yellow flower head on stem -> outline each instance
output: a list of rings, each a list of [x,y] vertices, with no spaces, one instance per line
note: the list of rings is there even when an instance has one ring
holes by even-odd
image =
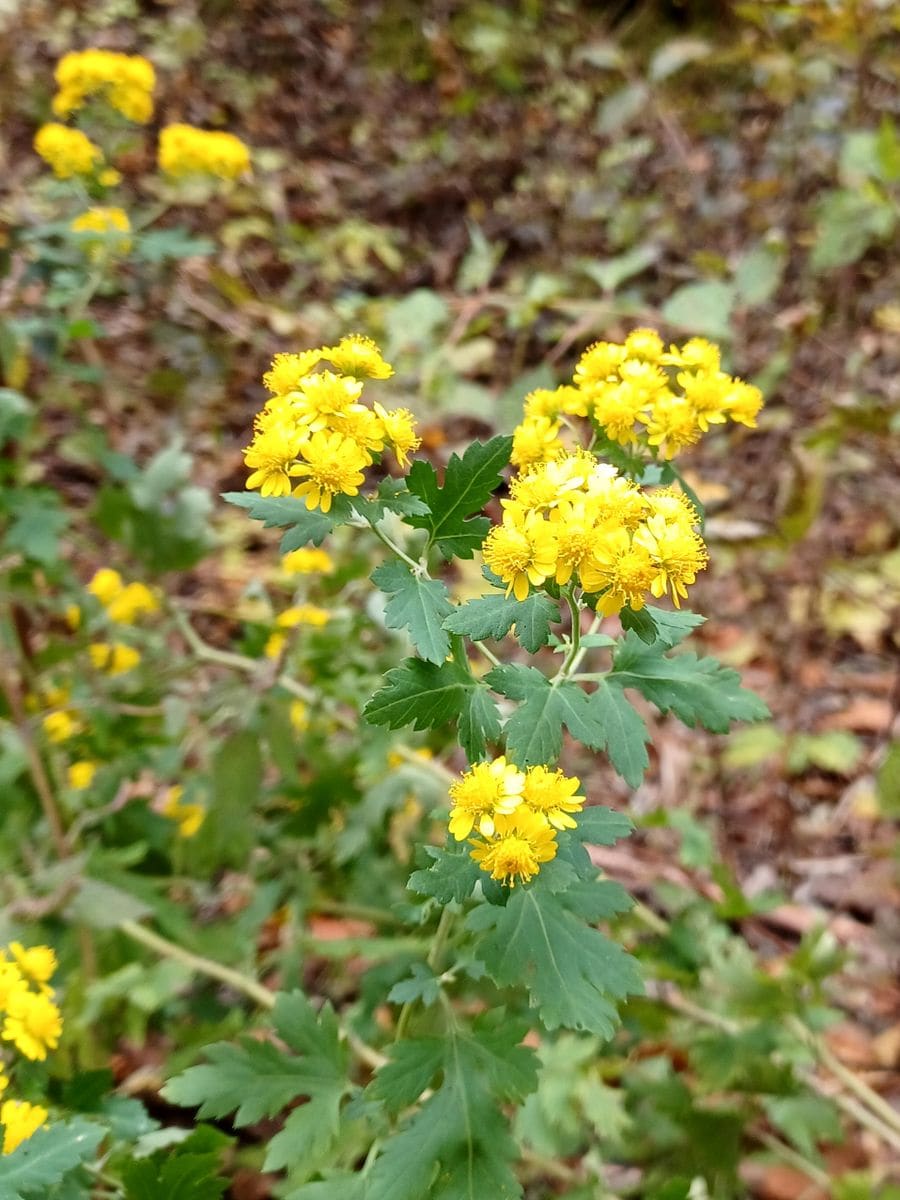
[[[301,547],[284,555],[281,561],[281,569],[290,574],[296,575],[311,574],[328,574],[334,570],[334,561],[326,550],[319,547]]]
[[[554,829],[544,816],[523,805],[511,815],[498,817],[495,834],[483,842],[476,842],[470,853],[475,862],[496,881],[513,887],[519,882],[528,882],[540,871],[541,865],[553,859],[557,852]]]
[[[612,615],[619,612],[626,604],[638,611],[645,605],[645,596],[657,574],[648,551],[639,544],[634,544],[627,529],[614,527],[602,533],[590,556],[581,568],[580,575],[582,585],[587,592],[601,593],[596,609],[604,615]]]
[[[369,457],[353,442],[336,433],[318,432],[302,446],[303,461],[290,468],[290,475],[301,477],[301,483],[294,488],[294,495],[305,498],[307,509],[319,508],[326,513],[330,511],[334,496],[340,494],[357,495],[364,480],[364,469],[369,463]]]
[[[393,367],[385,361],[378,346],[371,338],[358,334],[351,334],[342,338],[336,346],[323,349],[323,357],[339,371],[347,375],[378,380],[389,379],[394,373]]]
[[[494,832],[496,817],[514,812],[521,802],[525,781],[525,775],[502,756],[491,762],[476,763],[450,786],[451,810],[449,824],[449,832],[458,841],[465,840],[475,827],[482,835],[489,836]]]
[[[526,600],[532,584],[538,586],[555,573],[557,568],[557,533],[554,525],[538,513],[521,511],[509,506],[504,515],[503,524],[492,528],[488,534],[483,546],[484,563],[507,585],[506,595],[513,594],[517,600]]]
[[[291,489],[291,470],[297,459],[305,436],[296,426],[280,421],[265,429],[258,429],[251,445],[245,452],[244,462],[252,470],[246,485],[248,489],[259,489],[262,497],[290,495]]]
[[[409,463],[409,454],[417,450],[422,440],[417,436],[415,419],[410,411],[404,408],[387,410],[376,402],[373,407],[382,423],[385,439],[393,449],[398,465],[405,469]]]
[[[275,355],[269,371],[263,376],[264,386],[274,395],[283,395],[298,389],[303,381],[311,374],[323,357],[323,350],[315,349],[294,353],[283,353]]]
[[[36,152],[50,166],[57,178],[64,179],[92,174],[103,162],[103,152],[82,131],[56,123],[47,123],[36,132],[33,145]]]
[[[46,993],[18,990],[11,995],[6,1010],[6,1017],[2,1032],[3,1040],[11,1042],[23,1056],[33,1061],[43,1061],[47,1056],[47,1051],[57,1048],[62,1031],[62,1021],[60,1011]]]
[[[27,948],[17,941],[9,943],[9,951],[22,974],[25,978],[39,985],[46,985],[56,971],[58,964],[53,949],[45,945],[40,945]]]
[[[2,1154],[9,1155],[46,1123],[49,1114],[46,1108],[23,1101],[9,1099],[0,1104],[0,1126],[3,1132]]]
[[[584,803],[583,797],[575,795],[580,785],[579,778],[565,776],[561,771],[542,766],[527,769],[524,789],[522,796],[524,805],[543,816],[556,829],[575,828],[577,823],[570,814],[580,812]]]

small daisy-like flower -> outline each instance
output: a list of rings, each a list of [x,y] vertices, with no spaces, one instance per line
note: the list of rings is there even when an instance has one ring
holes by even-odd
[[[360,411],[358,402],[363,390],[363,383],[353,378],[328,371],[323,371],[300,380],[297,390],[296,413],[298,420],[312,432],[318,432],[330,426],[333,418],[337,416],[348,416],[353,411]]]
[[[37,132],[34,139],[34,148],[38,155],[49,164],[57,178],[68,179],[75,176],[90,175],[103,161],[103,153],[82,131],[56,123],[49,123],[42,126]]]
[[[160,814],[176,822],[178,837],[182,839],[189,839],[195,836],[202,826],[207,812],[202,805],[195,803],[182,803],[183,788],[179,785],[174,785],[168,788],[159,809]]]
[[[280,421],[265,429],[258,430],[251,445],[245,452],[244,461],[252,470],[246,485],[248,489],[259,489],[262,497],[290,495],[291,489],[290,472],[298,457],[305,436],[297,427],[284,421]]]
[[[89,787],[96,773],[97,765],[89,760],[82,760],[71,763],[67,769],[67,781],[70,788],[77,791],[85,790]]]
[[[494,880],[512,887],[519,882],[528,882],[540,871],[541,865],[553,859],[557,852],[554,830],[544,817],[531,809],[522,806],[511,815],[498,817],[495,835],[483,842],[476,843],[470,853],[481,869],[489,873]]]
[[[10,1004],[12,996],[18,991],[27,989],[27,983],[18,964],[14,962],[6,961],[4,956],[0,954],[0,1012],[7,1010]]]
[[[13,960],[17,965],[24,977],[39,985],[46,985],[57,969],[58,963],[53,949],[45,945],[40,945],[27,948],[17,941],[12,941],[8,948]]]
[[[508,506],[502,524],[491,529],[483,545],[484,562],[507,586],[506,595],[514,594],[516,599],[521,601],[527,598],[532,584],[537,586],[556,573],[557,555],[557,536],[555,526],[539,514],[519,512]]]
[[[622,528],[616,528],[604,534],[580,572],[581,583],[587,592],[601,593],[597,605],[598,611],[607,616],[618,613],[626,604],[639,611],[645,605],[645,593],[649,591],[657,572],[647,550],[641,546],[633,544],[628,531]]]
[[[326,550],[319,547],[302,547],[285,555],[281,561],[281,568],[289,574],[326,574],[334,571],[334,561]]]
[[[139,665],[141,658],[140,651],[122,642],[110,643],[97,642],[89,645],[88,651],[93,667],[111,676],[116,676],[129,672]]]
[[[680,450],[697,442],[701,432],[694,409],[691,403],[683,397],[665,391],[656,396],[651,405],[649,416],[646,420],[647,441],[650,446],[657,446],[664,458],[671,458]]]
[[[82,723],[72,711],[62,709],[46,714],[41,721],[45,733],[50,741],[54,743],[61,743],[73,737],[83,729]]]
[[[151,589],[141,582],[132,582],[126,586],[106,603],[107,615],[111,621],[122,624],[132,624],[142,615],[159,611],[159,602]]]
[[[421,440],[416,433],[415,419],[410,411],[404,408],[387,410],[375,401],[374,409],[382,423],[385,439],[391,446],[399,466],[404,469],[409,463],[409,455],[420,447]]]
[[[47,1122],[48,1112],[46,1108],[23,1101],[9,1099],[0,1104],[0,1126],[3,1132],[2,1154],[9,1155]]]
[[[56,1049],[62,1030],[62,1020],[59,1010],[47,994],[18,989],[10,997],[6,1009],[6,1017],[2,1032],[2,1039],[11,1042],[23,1056],[33,1061],[42,1061],[46,1059],[48,1050]]]
[[[342,338],[337,345],[323,350],[323,357],[339,371],[347,375],[378,380],[389,379],[394,373],[393,367],[385,361],[378,346],[371,338],[358,334],[351,334]]]
[[[324,352],[320,349],[311,349],[297,353],[283,353],[275,355],[269,371],[264,374],[263,379],[264,386],[274,395],[282,395],[297,390],[304,379],[312,373],[322,358]]]
[[[544,462],[557,455],[562,448],[559,438],[561,423],[546,416],[527,417],[514,431],[510,462],[520,469],[536,463]]]
[[[632,331],[626,338],[624,345],[625,352],[628,357],[640,359],[650,363],[659,362],[663,355],[665,347],[662,339],[657,331],[647,328],[639,328]]]
[[[497,816],[511,814],[521,802],[525,779],[524,774],[502,756],[491,762],[476,763],[458,780],[451,784],[449,791],[451,802],[449,829],[456,841],[462,841],[475,829],[487,837],[494,832]]]
[[[290,469],[290,475],[300,477],[302,482],[294,488],[294,495],[305,498],[307,509],[319,508],[325,513],[330,511],[334,496],[340,494],[357,495],[364,480],[364,470],[369,462],[368,456],[353,442],[336,433],[318,432],[302,448],[303,460]]]
[[[588,347],[582,354],[576,366],[574,374],[574,384],[579,387],[589,386],[606,380],[613,376],[627,355],[624,345],[600,340]]]
[[[627,381],[609,382],[597,386],[592,393],[592,416],[594,420],[612,440],[626,445],[635,441],[635,422],[640,418],[646,403],[646,396],[643,389]]]
[[[730,384],[723,398],[723,407],[725,412],[730,419],[751,428],[755,428],[757,423],[756,419],[763,405],[763,395],[759,388],[755,386],[738,379],[732,379]]]
[[[114,598],[120,594],[124,587],[123,579],[117,570],[105,567],[97,570],[88,585],[86,590],[93,595],[106,607]]]
[[[646,550],[656,571],[649,589],[656,598],[663,597],[669,589],[676,608],[680,608],[681,600],[687,597],[687,586],[695,582],[697,572],[705,568],[708,562],[708,554],[704,543],[698,534],[683,522],[667,522],[664,516],[658,515],[652,517],[634,534],[634,545]]]
[[[565,776],[561,771],[542,766],[527,769],[522,797],[523,804],[541,815],[556,829],[575,828],[577,823],[570,814],[580,812],[584,803],[583,797],[575,795],[580,785],[579,778]]]

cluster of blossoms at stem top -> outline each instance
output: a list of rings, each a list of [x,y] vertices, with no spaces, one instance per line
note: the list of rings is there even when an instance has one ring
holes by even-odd
[[[88,102],[95,101],[130,121],[143,124],[151,119],[156,78],[152,64],[142,56],[92,49],[67,54],[58,62],[55,74],[59,89],[53,100],[53,113],[64,119],[84,108]],[[246,144],[229,132],[203,130],[181,122],[164,127],[159,136],[157,159],[162,172],[176,182],[190,176],[233,180],[249,172],[250,152]],[[121,172],[106,163],[104,151],[81,130],[55,121],[43,124],[34,137],[34,149],[60,179],[85,178],[106,188],[121,183]],[[93,208],[72,223],[72,231],[105,234],[105,238],[88,241],[89,253],[96,258],[98,245],[108,253],[111,247],[119,254],[127,254],[132,244],[128,235],[110,239],[109,234],[129,235],[128,217],[119,208]]]
[[[672,345],[667,349],[656,330],[636,329],[621,343],[601,341],[589,346],[576,365],[572,385],[535,391],[526,400],[524,420],[515,431],[512,463],[520,468],[547,461],[565,449],[580,422],[587,422],[592,431],[624,446],[645,446],[664,460],[698,441],[710,426],[731,420],[754,428],[763,400],[759,389],[721,370],[719,347],[702,338],[692,338],[680,347]]]
[[[556,831],[577,826],[573,814],[581,811],[585,799],[577,794],[581,781],[546,766],[533,766],[522,772],[501,756],[493,761],[476,763],[449,787],[451,803],[449,831],[457,841],[470,840],[472,858],[497,881],[514,887],[518,881],[527,882],[539,872],[541,865],[553,859],[557,853]]]
[[[47,946],[26,947],[13,941],[0,955],[0,1037],[5,1047],[32,1061],[44,1061],[50,1051],[57,1048],[62,1031],[62,1019],[49,982],[57,966],[54,952]],[[5,1096],[11,1082],[8,1073],[9,1063],[0,1060],[0,1125],[3,1137],[2,1154],[9,1154],[46,1122],[49,1113],[44,1107]]]
[[[156,81],[154,66],[144,57],[94,48],[84,51],[67,53],[57,64],[55,74],[58,90],[53,100],[53,111],[57,116],[66,117],[82,108],[90,99],[100,99],[128,120],[143,124],[153,116],[153,93]]]
[[[127,255],[132,248],[131,227],[128,215],[119,207],[94,206],[72,220],[69,229],[80,236],[85,252],[93,262],[108,256]]]
[[[360,335],[348,335],[337,344],[303,352],[277,355],[262,381],[272,395],[256,418],[254,438],[245,452],[245,463],[251,470],[246,487],[259,490],[263,496],[301,496],[310,510],[318,508],[327,514],[336,495],[356,496],[364,482],[364,471],[389,447],[402,467],[407,465],[408,455],[420,445],[412,415],[406,408],[387,410],[376,401],[371,408],[362,401],[365,379],[385,380],[394,373],[373,341]]]
[[[236,135],[221,131],[207,131],[182,123],[175,123],[164,128],[159,135],[158,163],[161,170],[174,178],[206,174],[225,180],[236,179],[250,170],[250,155],[248,147]]]

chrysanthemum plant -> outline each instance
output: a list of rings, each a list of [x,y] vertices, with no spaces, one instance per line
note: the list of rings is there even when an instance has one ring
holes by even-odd
[[[270,1144],[264,1169],[288,1171],[290,1200],[479,1200],[522,1196],[510,1114],[537,1085],[536,1041],[564,1028],[613,1038],[620,1006],[643,987],[635,962],[606,928],[632,902],[618,883],[600,876],[588,849],[627,837],[632,824],[559,767],[566,732],[588,752],[601,753],[632,788],[649,765],[643,703],[715,732],[766,715],[765,706],[716,660],[674,650],[704,618],[680,607],[706,558],[698,506],[673,481],[672,454],[727,418],[752,425],[762,400],[757,390],[721,371],[717,348],[698,339],[667,351],[657,333],[638,329],[623,344],[599,343],[584,352],[571,385],[530,394],[515,434],[474,443],[440,470],[424,459],[408,460],[419,444],[410,412],[388,406],[391,369],[372,342],[354,335],[331,347],[277,357],[264,381],[270,393],[246,456],[251,491],[226,496],[266,525],[286,528],[281,551],[322,543],[339,524],[371,531],[385,550],[370,579],[384,597],[384,623],[408,636],[413,652],[396,666],[364,707],[364,720],[391,729],[429,730],[451,744],[446,844],[427,846],[408,884],[421,926],[435,926],[429,952],[389,992],[384,1047],[371,1046],[326,1005],[318,1011],[299,991],[276,997],[273,1040],[210,1047],[207,1064],[191,1068],[167,1084],[167,1099],[243,1125],[274,1115],[302,1097]],[[448,581],[454,561],[483,556],[484,595],[455,604]]]

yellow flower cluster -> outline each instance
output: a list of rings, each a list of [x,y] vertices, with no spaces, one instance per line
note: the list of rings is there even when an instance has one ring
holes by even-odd
[[[81,108],[88,99],[95,97],[102,99],[128,120],[143,124],[151,119],[153,112],[153,93],[156,80],[153,65],[145,57],[92,48],[81,52],[69,52],[57,64],[55,78],[59,89],[53,100],[53,110],[59,116],[66,116]]]
[[[137,667],[141,660],[141,654],[137,649],[121,642],[110,643],[102,642],[95,642],[88,645],[88,652],[92,665],[95,669],[111,676],[116,676],[127,673]]]
[[[183,839],[189,839],[195,836],[203,824],[206,814],[204,807],[198,803],[182,802],[183,788],[179,785],[175,785],[167,789],[159,808],[160,814],[176,822],[178,826],[178,836]]]
[[[248,147],[236,136],[227,132],[203,130],[184,123],[176,123],[163,128],[159,136],[158,162],[161,170],[174,178],[205,174],[225,180],[235,179],[246,173],[250,167],[250,155]]]
[[[38,129],[33,143],[36,153],[50,166],[57,178],[64,179],[91,174],[103,163],[103,152],[82,132],[57,123],[47,123]]]
[[[62,1017],[53,999],[53,991],[48,984],[57,966],[54,950],[46,946],[27,948],[15,940],[0,955],[0,1017],[2,1021],[1,1039],[12,1045],[23,1057],[32,1061],[44,1061],[49,1051],[57,1048],[62,1030]],[[46,1122],[49,1113],[42,1106],[7,1098],[0,1105],[0,1126],[3,1132],[2,1154],[9,1154]],[[0,1063],[0,1097],[5,1093],[10,1081]]]
[[[308,547],[302,547],[283,556],[281,563],[282,570],[291,575],[316,574],[328,574],[334,570],[334,562],[330,554],[322,548]]]
[[[75,708],[68,705],[70,690],[66,687],[50,688],[43,696],[44,705],[48,710],[42,719],[42,727],[49,741],[55,744],[60,744],[79,734],[84,727],[80,712]]]
[[[474,832],[481,836],[470,840],[472,858],[497,881],[514,886],[518,880],[527,882],[538,873],[542,864],[553,859],[557,853],[556,831],[577,826],[572,814],[581,811],[585,799],[577,794],[581,781],[545,766],[537,766],[521,771],[501,757],[489,762],[476,763],[449,787],[451,806],[449,831],[460,842]]]
[[[704,542],[695,529],[698,513],[684,495],[671,487],[645,491],[608,464],[600,463],[590,451],[580,448],[573,451],[558,450],[556,456],[512,478],[501,524],[491,529],[482,548],[485,563],[507,586],[507,592],[524,601],[531,589],[553,579],[558,585],[577,584],[588,594],[597,596],[597,610],[607,616],[618,612],[626,605],[637,611],[644,606],[648,593],[659,599],[669,592],[677,608],[708,559]]]
[[[111,621],[121,624],[133,624],[141,615],[155,613],[159,607],[157,597],[149,587],[139,581],[125,584],[119,572],[111,568],[100,568],[94,575],[88,585],[86,590],[100,601],[104,608],[107,616]]]
[[[256,418],[254,439],[245,452],[245,463],[251,470],[246,487],[259,490],[263,496],[293,495],[304,498],[307,508],[329,512],[335,495],[357,496],[364,481],[364,470],[389,446],[401,466],[407,466],[409,454],[419,446],[412,414],[406,409],[385,410],[377,401],[371,409],[361,401],[365,379],[387,379],[394,373],[373,341],[360,335],[349,335],[333,346],[291,354],[277,354],[263,381],[272,396]],[[325,362],[335,370],[317,370]]]
[[[119,207],[94,206],[72,220],[70,227],[73,232],[80,235],[88,255],[91,259],[96,260],[106,255],[127,255],[132,246],[130,221],[126,213]]]
[[[325,609],[309,603],[291,606],[276,618],[276,631],[271,634],[264,648],[265,657],[279,658],[287,643],[287,630],[303,626],[318,628],[328,623],[331,614]]]
[[[622,445],[645,444],[666,460],[696,442],[712,425],[731,420],[753,428],[763,402],[759,389],[721,370],[719,348],[703,338],[692,338],[680,347],[671,345],[667,351],[657,331],[639,328],[628,335],[624,343],[596,342],[581,355],[574,374],[574,385],[534,392],[526,399],[525,418],[515,432],[512,463],[520,468],[552,459],[564,448],[566,431],[578,419],[587,418],[595,428]]]

